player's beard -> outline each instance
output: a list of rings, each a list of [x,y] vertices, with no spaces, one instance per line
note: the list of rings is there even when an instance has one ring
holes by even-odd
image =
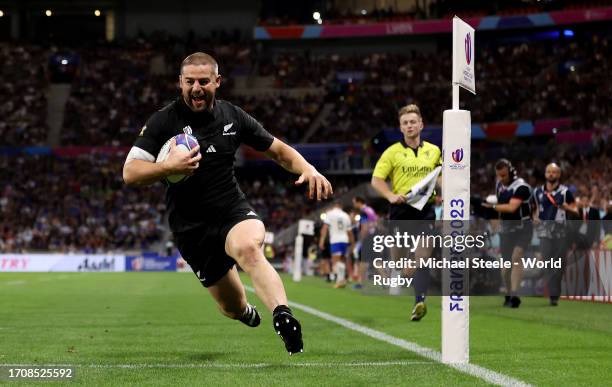
[[[191,110],[195,112],[199,112],[213,109],[212,108],[214,97],[214,93],[205,90],[202,92],[197,94],[191,93],[188,94],[188,98],[184,98]]]

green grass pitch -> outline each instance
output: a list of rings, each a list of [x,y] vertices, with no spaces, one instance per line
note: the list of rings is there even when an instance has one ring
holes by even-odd
[[[303,325],[305,353],[289,357],[271,325],[271,317],[253,293],[248,298],[257,305],[264,319],[260,327],[253,329],[221,316],[211,298],[190,273],[2,273],[0,277],[0,364],[70,364],[76,366],[76,379],[64,385],[168,385],[313,386],[485,385],[483,380],[301,311],[294,310]],[[472,297],[470,301],[470,355],[472,363],[526,383],[537,385],[605,385],[612,381],[612,305],[564,301],[552,309],[544,298],[526,298],[518,310],[501,308],[501,298]],[[440,300],[434,296],[428,299],[429,313],[423,321],[414,324],[408,320],[413,301],[410,297],[366,296],[349,289],[333,289],[318,278],[305,278],[299,285],[284,277],[289,298],[294,301],[431,349],[440,351]],[[14,381],[10,385],[40,384]]]

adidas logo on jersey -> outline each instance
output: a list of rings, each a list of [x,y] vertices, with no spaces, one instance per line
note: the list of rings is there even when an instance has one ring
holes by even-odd
[[[212,145],[211,145],[206,149],[206,153],[216,153],[216,150],[214,146]]]
[[[245,215],[247,216],[257,216],[257,214],[253,211],[252,210]]]

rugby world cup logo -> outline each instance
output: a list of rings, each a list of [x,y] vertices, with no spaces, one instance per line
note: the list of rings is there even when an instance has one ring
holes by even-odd
[[[464,42],[465,44],[465,49],[466,61],[468,65],[471,63],[472,50],[471,35],[469,32],[466,35]]]
[[[463,159],[463,154],[464,156],[463,149],[464,148],[459,148],[452,152],[452,159],[457,163],[461,162]]]

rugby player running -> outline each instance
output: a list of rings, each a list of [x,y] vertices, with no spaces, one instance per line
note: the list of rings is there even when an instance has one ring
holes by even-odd
[[[247,201],[237,182],[234,173],[235,151],[244,143],[265,154],[288,171],[299,175],[295,185],[307,183],[309,197],[319,200],[329,198],[333,194],[330,182],[322,175],[295,150],[267,132],[260,123],[237,106],[214,97],[222,81],[216,60],[206,53],[196,52],[186,57],[181,64],[179,79],[181,94],[177,99],[151,116],[142,129],[127,157],[123,170],[125,184],[146,185],[176,174],[190,175],[187,179],[177,184],[167,184],[166,201],[169,214],[169,224],[182,257],[188,262],[199,280],[217,302],[220,312],[251,327],[259,326],[261,318],[255,307],[248,303],[245,290],[235,265],[239,265],[251,278],[257,295],[272,313],[274,330],[282,339],[289,354],[303,351],[301,326],[289,307],[283,283],[275,270],[265,258],[261,249],[265,230],[263,222]],[[180,152],[173,142],[166,161],[155,163],[156,157],[165,141],[182,132],[191,132],[200,145],[189,152]]]

